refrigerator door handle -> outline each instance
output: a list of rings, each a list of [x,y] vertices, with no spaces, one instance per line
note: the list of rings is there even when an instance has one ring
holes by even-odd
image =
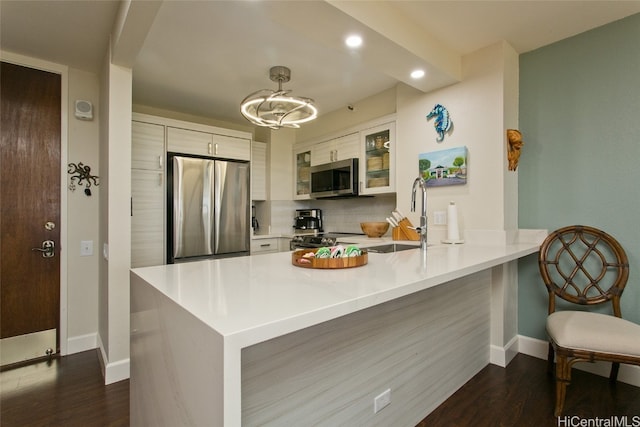
[[[224,195],[227,169],[227,162],[216,161],[215,177],[216,181],[215,205],[214,240],[214,253],[219,254],[221,249],[220,240],[222,236],[221,223],[221,214],[223,209],[227,209],[225,205],[223,208],[223,199]]]
[[[182,159],[175,157],[173,160],[173,200],[173,220],[174,226],[172,231],[173,239],[173,251],[172,258],[174,259],[180,256],[183,249],[182,244],[183,240],[182,231],[183,220],[182,211],[183,200],[182,187],[182,180],[183,168]]]
[[[204,246],[205,253],[215,254],[213,241],[216,233],[214,220],[215,192],[216,181],[215,172],[215,163],[212,161],[207,161],[204,172],[203,182],[202,209],[202,221],[203,233],[202,237]]]

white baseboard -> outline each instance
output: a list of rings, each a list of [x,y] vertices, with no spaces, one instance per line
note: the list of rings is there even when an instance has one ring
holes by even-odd
[[[68,338],[67,343],[67,354],[72,354],[81,352],[97,348],[97,333],[92,333],[90,334],[82,335]]]
[[[130,359],[128,358],[113,362],[110,362],[105,351],[104,346],[99,335],[97,336],[98,346],[100,352],[101,360],[100,360],[103,372],[103,376],[105,379],[105,385],[128,379],[130,376]]]
[[[548,353],[548,342],[546,341],[520,335],[518,337],[518,352],[534,357],[546,360]],[[618,381],[640,387],[640,367],[638,366],[621,364],[618,376]],[[578,363],[572,366],[578,369],[608,378],[610,371],[610,363],[599,362],[593,363]]]
[[[518,334],[518,352],[534,357],[546,360],[548,353],[548,342],[546,341],[524,336]]]
[[[515,336],[508,342],[506,346],[502,347],[491,345],[490,348],[490,363],[502,367],[506,367],[517,354],[518,352],[518,336]]]
[[[130,376],[130,359],[125,359],[110,363],[107,364],[105,371],[105,385],[128,379]]]

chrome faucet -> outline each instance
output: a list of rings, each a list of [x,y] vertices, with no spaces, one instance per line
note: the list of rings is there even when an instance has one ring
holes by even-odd
[[[420,226],[414,229],[419,233],[420,237],[420,247],[422,251],[426,251],[427,247],[427,213],[426,215],[427,207],[427,188],[426,181],[420,176],[415,179],[412,189],[411,206],[411,211],[415,213],[416,197],[416,191],[417,187],[420,187],[422,194],[422,207],[420,219]]]

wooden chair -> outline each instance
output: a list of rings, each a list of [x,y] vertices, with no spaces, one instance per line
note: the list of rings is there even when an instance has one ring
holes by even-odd
[[[620,363],[640,365],[640,325],[621,319],[620,298],[628,279],[629,267],[626,253],[617,240],[605,232],[589,226],[574,225],[559,229],[550,234],[541,245],[539,256],[539,269],[549,294],[549,315],[547,319],[546,328],[549,337],[548,370],[552,372],[555,352],[556,364],[556,388],[555,417],[562,414],[567,386],[570,382],[572,365],[578,362],[592,362],[599,361],[612,362],[610,377],[611,384],[616,382]],[[578,311],[568,310],[556,311],[556,297],[583,306],[588,306],[611,302],[613,307],[613,315],[590,312],[583,308]]]

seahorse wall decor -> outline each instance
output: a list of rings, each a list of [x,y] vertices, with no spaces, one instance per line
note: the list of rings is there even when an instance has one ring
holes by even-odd
[[[440,104],[436,104],[426,117],[427,121],[428,120],[434,117],[436,118],[434,124],[435,129],[438,134],[436,141],[441,143],[444,139],[445,133],[450,134],[453,128],[453,123],[451,119],[448,111],[445,107]]]
[[[91,170],[90,166],[86,165],[81,162],[77,163],[68,163],[68,174],[71,174],[71,183],[68,188],[72,191],[75,191],[76,185],[76,181],[78,185],[86,185],[84,192],[87,196],[91,196],[91,192],[90,188],[92,184],[98,187],[99,183],[99,177],[97,176],[91,175]],[[86,180],[86,184],[82,182]]]
[[[507,137],[507,146],[508,166],[508,170],[515,171],[517,168],[520,156],[522,146],[524,145],[521,132],[515,129],[507,129],[506,133]]]

